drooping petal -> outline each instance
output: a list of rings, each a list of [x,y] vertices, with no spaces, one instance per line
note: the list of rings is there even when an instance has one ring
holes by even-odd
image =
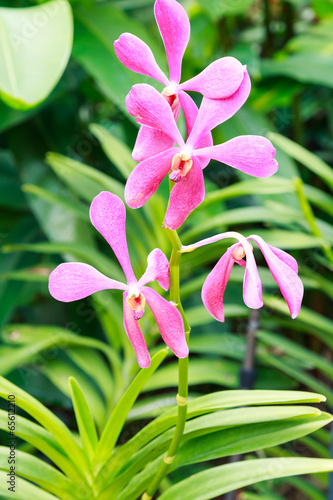
[[[227,250],[225,254],[221,258],[207,277],[204,283],[201,294],[202,300],[209,313],[217,320],[224,323],[223,297],[230,275],[234,262],[232,255],[234,248],[239,244],[235,244]]]
[[[141,331],[138,321],[134,319],[134,312],[126,301],[127,293],[126,291],[123,296],[123,311],[124,325],[126,333],[133,347],[137,357],[138,363],[141,368],[145,368],[149,367],[150,363],[150,357],[145,340]]]
[[[243,298],[244,302],[249,308],[256,309],[263,307],[262,294],[262,285],[253,253],[253,249],[247,240],[243,237],[241,241],[243,247],[245,251],[246,257],[246,262],[244,278],[243,285]],[[243,267],[245,266],[240,260],[239,262]]]
[[[173,138],[176,143],[182,147],[185,145],[177,126],[173,113],[169,104],[159,92],[151,86],[146,84],[138,84],[133,86],[131,90],[127,96],[125,101],[128,112],[137,119],[138,123],[151,127],[156,128]]]
[[[179,88],[183,90],[195,91],[200,93],[204,96],[211,99],[221,99],[229,97],[237,91],[241,84],[244,76],[244,67],[238,60],[233,57],[224,57],[215,61],[199,74],[193,78],[181,84]]]
[[[224,99],[209,99],[204,97],[194,126],[191,134],[187,142],[194,149],[196,149],[202,137],[212,130],[218,125],[224,122],[233,116],[243,105],[246,101],[249,95],[251,87],[250,79],[247,71],[245,71],[243,80],[237,91],[229,97]]]
[[[132,154],[133,159],[136,161],[141,162],[173,147],[175,143],[174,139],[169,136],[160,130],[149,127],[142,125],[140,128]]]
[[[107,191],[103,191],[93,199],[90,208],[90,218],[92,223],[109,244],[116,256],[125,274],[128,283],[137,281],[134,274],[130,261],[127,244],[125,223],[126,217],[125,205],[119,197]]]
[[[298,264],[296,260],[296,259],[286,252],[280,249],[270,245],[268,245],[268,246],[276,256],[292,269],[297,275],[298,273]]]
[[[158,81],[167,86],[169,83],[168,79],[158,65],[149,46],[139,38],[129,33],[123,33],[114,43],[115,52],[120,61],[128,68],[133,71],[150,77]]]
[[[163,179],[171,169],[172,159],[179,149],[180,148],[171,148],[138,164],[131,173],[125,186],[125,199],[127,204],[132,208],[138,208],[144,205],[149,198],[153,195],[159,186]]]
[[[170,81],[177,84],[180,83],[182,59],[190,37],[190,23],[185,9],[175,0],[156,0],[155,5],[155,16],[164,44],[167,56],[170,74]]]
[[[303,297],[304,289],[302,282],[297,274],[289,264],[291,261],[287,264],[284,260],[280,259],[265,241],[260,237],[256,235],[251,235],[250,238],[256,242],[262,252],[270,270],[274,278],[280,289],[282,294],[288,305],[292,319],[295,319],[299,314]]]
[[[179,182],[174,185],[170,194],[170,202],[165,217],[165,222],[166,226],[173,230],[174,230],[180,227],[191,212],[203,201],[205,194],[204,180],[201,166],[199,160],[195,157],[193,157],[193,163],[192,167],[186,175]]]
[[[177,357],[182,358],[186,357],[188,354],[188,347],[186,342],[182,317],[177,308],[172,304],[163,298],[155,291],[148,287],[143,287],[143,293],[150,308],[154,316],[161,335],[164,341],[174,353]]]
[[[272,175],[278,170],[278,164],[275,158],[276,151],[271,142],[264,137],[258,136],[248,135],[234,138],[220,145],[195,150],[194,154],[200,159],[210,158],[226,164],[243,172],[256,177],[267,177]]]
[[[189,137],[193,128],[195,122],[199,111],[197,106],[191,97],[185,92],[181,91],[179,94],[179,100],[184,113],[185,120],[186,124],[187,133],[187,137]],[[198,143],[198,148],[202,148],[211,147],[213,144],[213,140],[211,132],[208,132],[201,140],[199,144]],[[202,169],[203,169],[209,164],[210,158],[207,159],[203,158],[200,161]]]
[[[69,302],[78,300],[89,296],[94,293],[102,290],[113,289],[124,290],[127,288],[125,284],[109,278],[102,274],[93,267],[84,263],[63,263],[53,270],[49,277],[49,290],[51,295],[57,300],[64,302]]]
[[[154,249],[148,256],[148,266],[145,272],[138,282],[138,287],[141,287],[155,280],[157,280],[160,285],[164,290],[168,290],[169,286],[169,263],[167,258],[163,252],[159,249]]]

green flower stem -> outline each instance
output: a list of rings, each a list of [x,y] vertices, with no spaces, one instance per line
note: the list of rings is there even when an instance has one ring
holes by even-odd
[[[150,500],[158,488],[162,480],[167,474],[180,444],[183,434],[186,422],[187,410],[188,386],[188,367],[189,357],[179,359],[179,376],[177,400],[178,408],[178,416],[174,434],[167,453],[154,478],[147,490],[142,496],[142,500]],[[182,245],[177,233],[178,232],[165,228],[172,245],[172,250],[170,262],[170,299],[177,307],[182,315],[187,343],[189,341],[190,327],[185,316],[180,300],[179,277],[179,268],[180,260],[182,255],[181,251]]]

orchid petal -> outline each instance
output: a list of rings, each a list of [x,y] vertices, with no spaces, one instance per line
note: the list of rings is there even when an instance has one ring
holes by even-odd
[[[185,92],[181,91],[179,94],[179,100],[184,113],[187,131],[187,137],[189,137],[193,128],[196,119],[199,111],[197,106],[191,97]],[[213,140],[211,132],[208,132],[207,135],[202,138],[198,146],[200,148],[204,148],[213,146]],[[200,161],[203,170],[208,164],[211,158],[206,159],[202,158]]]
[[[163,132],[157,129],[156,129],[142,125],[140,128],[136,141],[132,154],[133,159],[138,162],[141,162],[173,147],[175,143],[173,139]]]
[[[179,149],[180,148],[171,148],[138,164],[131,173],[125,186],[125,199],[127,204],[132,208],[138,208],[144,205],[149,198],[155,193],[163,179],[171,169],[172,159]]]
[[[159,249],[154,249],[148,256],[148,266],[144,274],[140,279],[138,283],[139,288],[155,280],[157,280],[160,285],[164,290],[168,290],[169,286],[169,263],[167,258],[163,252]]]
[[[209,99],[204,97],[194,126],[191,134],[187,142],[194,149],[196,149],[202,137],[212,130],[218,125],[224,122],[233,116],[243,105],[246,101],[249,95],[251,87],[250,79],[247,71],[245,71],[243,80],[237,91],[229,97],[224,99]]]
[[[229,97],[237,91],[241,84],[244,77],[244,67],[238,60],[233,57],[223,57],[211,63],[208,67],[195,77],[181,84],[179,88],[183,90],[195,91],[200,93],[204,96],[211,99],[223,99]]]
[[[190,23],[185,9],[175,0],[156,0],[155,5],[155,16],[164,44],[168,61],[170,76],[170,81],[178,84],[180,81],[181,73],[182,59],[190,37]]]
[[[165,222],[166,226],[173,230],[174,230],[180,227],[191,212],[203,201],[205,194],[204,180],[201,166],[199,160],[195,157],[193,157],[193,165],[187,174],[179,182],[175,184],[171,191],[169,205],[165,217]]]
[[[282,294],[288,305],[292,319],[295,319],[299,314],[303,297],[304,289],[302,282],[297,274],[289,264],[291,261],[287,264],[285,260],[285,255],[283,260],[279,258],[276,254],[262,238],[256,235],[251,235],[250,238],[256,242],[264,256],[270,270],[274,278],[280,289]]]
[[[201,294],[202,300],[209,313],[217,320],[224,323],[223,298],[224,294],[234,262],[232,255],[233,250],[239,244],[235,244],[227,250],[225,254],[221,258],[207,277],[204,283]]]
[[[167,86],[169,83],[168,79],[158,65],[149,46],[139,38],[129,33],[124,33],[114,43],[115,52],[119,60],[128,68],[133,71],[150,77],[158,81]]]
[[[242,238],[241,243],[245,251],[246,255],[246,264],[243,285],[243,298],[244,302],[249,308],[256,309],[263,307],[262,294],[262,286],[260,278],[254,256],[252,248],[246,239]],[[236,261],[239,263],[242,261]]]
[[[134,312],[128,304],[126,300],[127,292],[125,292],[123,296],[123,313],[124,325],[126,333],[134,349],[135,353],[137,357],[138,363],[141,368],[145,368],[149,367],[150,363],[150,357],[145,340],[141,331],[138,321],[134,319]]]
[[[127,96],[125,101],[128,112],[133,116],[136,117],[138,123],[151,127],[156,128],[173,138],[176,143],[182,147],[185,145],[177,126],[171,107],[163,96],[155,89],[151,86],[146,84],[138,84],[133,86],[131,90]]]
[[[278,248],[268,245],[269,247],[276,256],[287,265],[297,274],[298,274],[298,264],[296,260],[296,259],[286,252]]]
[[[186,357],[189,352],[185,337],[183,320],[181,314],[175,306],[163,298],[155,291],[148,287],[143,287],[143,293],[150,308],[154,316],[161,335],[164,341],[174,353],[177,357],[182,358]]]
[[[116,256],[125,274],[128,283],[136,280],[130,261],[129,256],[126,237],[126,231],[125,227],[126,213],[124,204],[119,197],[107,191],[103,191],[93,199],[90,208],[90,218],[92,223],[109,244]]]
[[[107,277],[102,274],[93,267],[84,263],[63,263],[53,270],[49,277],[49,290],[51,295],[57,300],[64,302],[69,302],[78,300],[87,297],[92,294],[101,290],[112,289],[124,290],[128,287],[122,283]]]
[[[271,142],[265,137],[248,135],[234,138],[225,143],[219,145],[196,150],[194,154],[201,159],[210,158],[226,164],[243,172],[256,177],[267,177],[272,175],[278,170],[278,162],[274,159],[276,151]]]

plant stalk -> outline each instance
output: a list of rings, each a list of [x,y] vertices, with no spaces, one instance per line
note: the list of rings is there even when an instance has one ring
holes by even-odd
[[[178,406],[178,415],[174,434],[168,450],[160,467],[146,491],[142,496],[142,500],[151,500],[158,488],[161,482],[167,474],[178,450],[183,435],[186,422],[187,410],[188,386],[188,367],[189,357],[179,359],[178,365],[179,371],[177,402]],[[182,246],[177,232],[166,228],[166,231],[172,245],[172,251],[170,261],[170,300],[175,303],[183,318],[185,333],[187,344],[189,340],[190,328],[183,310],[180,299],[179,274],[179,268],[180,260],[182,255],[181,250]]]

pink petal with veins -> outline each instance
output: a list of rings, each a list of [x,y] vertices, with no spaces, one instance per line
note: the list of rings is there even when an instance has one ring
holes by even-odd
[[[295,271],[293,270],[294,264],[290,267],[291,260],[288,259],[288,263],[286,263],[285,255],[282,261],[265,241],[260,237],[256,235],[251,235],[250,238],[256,242],[262,252],[270,270],[274,278],[280,289],[282,294],[288,305],[292,319],[294,319],[299,315],[304,292],[304,288],[302,282]]]
[[[160,130],[149,127],[142,125],[140,128],[133,151],[132,156],[134,160],[140,162],[152,157],[164,151],[173,147],[175,143],[174,139],[169,136]]]
[[[210,158],[226,164],[243,172],[256,177],[267,177],[272,175],[278,170],[278,164],[275,158],[276,151],[271,142],[265,137],[248,135],[250,136],[242,136],[234,138],[225,143],[219,145],[196,150],[194,154],[201,159]]]
[[[167,86],[169,83],[168,79],[158,65],[149,46],[139,38],[129,33],[124,33],[114,43],[115,52],[120,61],[128,68],[133,71],[150,77],[157,80]]]
[[[175,306],[163,298],[155,291],[148,287],[144,287],[142,292],[154,316],[161,335],[164,341],[177,357],[182,358],[186,357],[189,352],[185,337],[183,321],[180,313]]]
[[[185,9],[175,0],[156,0],[155,5],[155,16],[164,44],[167,56],[170,74],[170,82],[179,84],[180,80],[181,74],[182,59],[190,37],[190,23]]]
[[[298,264],[296,260],[296,259],[286,252],[278,248],[268,245],[271,250],[278,258],[278,259],[282,261],[287,265],[297,274],[298,274]]]
[[[193,128],[196,119],[199,111],[197,106],[191,97],[185,92],[181,91],[179,94],[179,100],[184,113],[185,121],[186,121],[187,137],[189,137]],[[208,132],[206,136],[201,140],[198,146],[200,148],[204,148],[213,146],[213,140],[211,132]],[[206,167],[210,161],[210,158],[206,159],[202,158],[200,161],[202,169]]]
[[[160,285],[164,290],[168,290],[169,286],[169,263],[167,258],[164,254],[160,249],[154,249],[148,256],[148,266],[144,274],[140,279],[138,283],[139,288],[155,280],[157,280]]]
[[[188,145],[196,149],[202,137],[203,137],[210,131],[233,116],[243,105],[246,101],[249,95],[251,87],[251,83],[247,71],[245,71],[243,80],[238,90],[234,94],[227,98],[223,99],[209,99],[204,97],[200,108],[199,113],[191,134],[188,140]]]
[[[165,217],[165,223],[170,229],[174,230],[180,227],[191,212],[203,201],[205,194],[204,180],[201,166],[199,160],[193,156],[193,163],[192,167],[186,175],[179,182],[174,185],[170,194],[170,202]]]
[[[226,252],[220,259],[213,269],[209,274],[204,283],[201,294],[203,303],[210,314],[217,320],[224,323],[225,317],[224,319],[223,300],[224,294],[234,262],[232,255],[233,250],[239,245],[236,243],[226,251]]]
[[[126,213],[124,204],[119,197],[107,191],[103,191],[93,199],[90,208],[90,218],[92,223],[109,244],[116,256],[125,274],[128,283],[136,280],[130,261],[129,256],[126,237],[126,231],[125,227]]]
[[[244,77],[244,67],[238,60],[233,57],[224,57],[215,61],[199,74],[193,78],[181,84],[179,88],[183,90],[195,91],[200,93],[204,96],[211,99],[221,99],[229,97],[237,91],[241,84]]]
[[[149,367],[150,363],[150,357],[145,340],[141,331],[138,321],[134,319],[134,312],[131,308],[126,301],[127,293],[126,291],[123,296],[123,314],[124,324],[125,330],[130,341],[134,349],[135,353],[137,357],[138,363],[141,368],[145,368]]]
[[[171,148],[138,164],[131,173],[125,186],[125,199],[127,204],[132,208],[138,208],[144,205],[149,198],[155,193],[163,179],[171,169],[172,159],[177,152],[179,152],[179,148]]]
[[[172,111],[170,106],[164,97],[155,89],[151,86],[146,84],[138,84],[133,86],[131,90],[127,96],[125,101],[128,112],[133,116],[136,117],[138,123],[152,127],[160,130],[174,139],[175,142],[182,147],[184,142],[179,131]]]
[[[78,300],[87,297],[92,294],[101,290],[112,289],[124,290],[128,287],[122,283],[107,277],[102,274],[93,267],[84,263],[65,263],[60,265],[49,275],[49,290],[51,295],[57,300],[64,302],[69,302]]]

